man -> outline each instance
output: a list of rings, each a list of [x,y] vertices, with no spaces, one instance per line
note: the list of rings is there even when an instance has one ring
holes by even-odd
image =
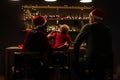
[[[89,67],[89,71],[90,75],[88,80],[107,80],[105,79],[107,75],[104,73],[108,73],[112,80],[112,75],[113,67],[112,69],[113,63],[113,57],[112,48],[112,44],[111,29],[106,25],[102,22],[104,17],[104,11],[100,9],[94,9],[90,12],[89,17],[89,23],[84,25],[79,33],[76,38],[74,42],[74,50],[76,61],[79,57],[78,58],[78,54],[80,51],[80,47],[83,41],[87,42],[86,43],[86,55],[89,57],[87,58],[88,62],[87,67]]]

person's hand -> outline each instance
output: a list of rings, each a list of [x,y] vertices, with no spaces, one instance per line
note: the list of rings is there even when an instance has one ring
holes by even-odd
[[[57,32],[58,31],[54,30],[48,34],[47,37],[50,38],[55,37],[57,33]]]
[[[17,48],[23,49],[23,44],[21,44],[17,46],[19,47]]]
[[[33,29],[27,28],[26,29],[27,33],[28,32],[32,30]]]
[[[68,47],[69,45],[67,41],[64,43],[64,46]]]

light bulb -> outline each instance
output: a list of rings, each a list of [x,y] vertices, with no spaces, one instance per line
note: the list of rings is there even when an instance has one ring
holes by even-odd
[[[12,1],[21,1],[19,0],[9,0]]]
[[[88,3],[92,2],[92,0],[80,0],[81,3]]]
[[[47,2],[54,2],[58,0],[56,0],[44,0]]]

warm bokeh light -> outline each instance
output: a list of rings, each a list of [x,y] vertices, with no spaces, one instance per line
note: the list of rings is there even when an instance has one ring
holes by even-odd
[[[81,3],[88,3],[92,2],[92,0],[80,0]]]
[[[19,0],[9,0],[12,1],[21,1]]]
[[[58,0],[56,0],[44,0],[47,2],[54,2]]]

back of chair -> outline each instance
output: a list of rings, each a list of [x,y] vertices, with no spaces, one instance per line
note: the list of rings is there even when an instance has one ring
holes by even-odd
[[[14,74],[15,78],[16,79],[21,77],[25,78],[26,77],[30,78],[34,75],[40,74],[44,74],[45,71],[47,71],[47,65],[45,64],[44,63],[40,58],[40,52],[14,52],[14,70],[15,76]]]

